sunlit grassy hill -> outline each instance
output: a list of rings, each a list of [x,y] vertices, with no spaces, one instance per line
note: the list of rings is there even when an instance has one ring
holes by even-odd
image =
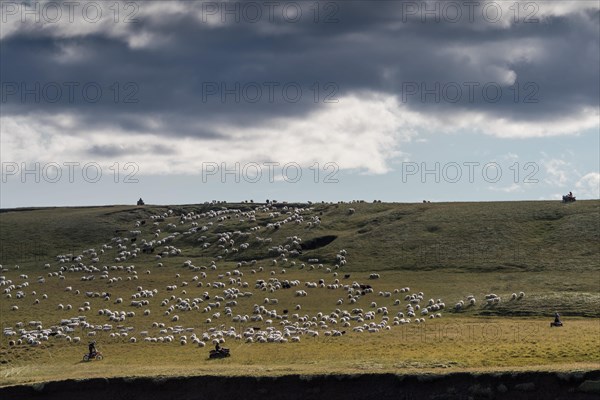
[[[600,350],[600,201],[582,201],[572,204],[545,202],[391,204],[387,203],[293,204],[213,204],[166,206],[123,206],[5,210],[0,211],[0,290],[0,323],[4,332],[0,339],[0,385],[96,376],[227,374],[232,375],[261,375],[383,372],[447,368],[495,370],[501,368],[596,368]],[[97,339],[107,357],[100,363],[80,363],[88,337]],[[214,365],[205,356],[213,340],[224,340],[235,355]],[[549,328],[548,323],[556,310],[567,319],[564,329]],[[290,351],[264,351],[278,345]],[[491,293],[501,301],[488,303]],[[468,296],[475,296],[476,304],[470,305]]]

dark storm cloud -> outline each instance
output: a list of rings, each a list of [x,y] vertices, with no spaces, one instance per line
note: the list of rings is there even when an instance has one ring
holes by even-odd
[[[70,35],[47,29],[21,30],[1,40],[2,115],[71,112],[84,120],[88,126],[114,126],[133,133],[152,133],[171,136],[218,137],[222,126],[252,126],[279,117],[293,116],[300,117],[321,106],[328,95],[330,100],[341,99],[347,94],[371,91],[394,94],[414,110],[425,112],[483,111],[506,119],[536,121],[567,115],[583,108],[598,106],[599,33],[597,9],[543,18],[537,23],[516,23],[507,28],[478,18],[471,22],[464,16],[458,24],[446,21],[421,23],[421,13],[408,13],[407,2],[337,1],[333,9],[321,10],[317,24],[308,2],[301,2],[303,16],[298,23],[289,23],[279,16],[272,23],[264,16],[258,23],[228,21],[224,26],[213,26],[197,17],[203,6],[196,2],[180,2],[190,12],[141,14],[138,23],[118,27],[122,32],[99,29],[87,34]],[[500,79],[502,71],[514,71],[521,86],[518,90]],[[109,147],[91,147],[91,154],[113,155],[125,150]],[[149,34],[149,43],[136,47],[131,45],[131,37]],[[423,87],[440,92],[447,85],[438,102],[435,95],[422,94]],[[456,87],[463,92],[456,102]],[[495,88],[501,88],[502,96],[498,98]],[[223,94],[223,90],[233,90],[236,94]],[[149,3],[139,3],[143,12]],[[474,99],[469,97],[469,88],[473,88]],[[298,99],[296,88],[301,88],[302,94]],[[483,86],[492,86],[484,95]]]

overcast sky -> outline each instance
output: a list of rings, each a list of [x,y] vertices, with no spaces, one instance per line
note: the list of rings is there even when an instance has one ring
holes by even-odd
[[[135,202],[139,197],[152,204],[177,204],[221,200],[333,201],[358,199],[406,202],[421,201],[478,201],[558,199],[570,190],[580,199],[600,198],[600,79],[600,7],[598,1],[304,1],[210,2],[194,1],[80,2],[43,1],[3,2],[0,10],[1,146],[2,174],[1,207],[118,204]]]

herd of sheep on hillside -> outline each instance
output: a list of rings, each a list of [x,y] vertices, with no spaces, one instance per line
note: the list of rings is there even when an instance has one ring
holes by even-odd
[[[77,343],[90,338],[135,342],[192,344],[200,346],[238,340],[248,343],[272,343],[299,342],[302,337],[311,338],[322,336],[337,337],[348,333],[372,333],[389,331],[395,326],[414,323],[421,324],[428,319],[440,318],[447,308],[456,313],[476,305],[476,298],[471,294],[448,308],[442,299],[426,298],[424,293],[407,287],[376,291],[377,283],[382,281],[379,273],[365,274],[364,281],[350,279],[351,275],[343,272],[348,261],[348,252],[342,248],[335,255],[335,262],[327,265],[312,257],[305,262],[296,261],[302,254],[302,238],[298,235],[286,237],[282,244],[274,245],[268,233],[279,229],[286,224],[296,224],[310,230],[320,225],[322,216],[309,207],[277,207],[267,204],[245,211],[225,207],[204,213],[186,212],[179,214],[172,210],[135,222],[130,230],[109,240],[98,249],[86,249],[77,254],[59,254],[54,261],[43,265],[44,273],[32,279],[18,272],[19,266],[1,267],[0,285],[5,301],[13,302],[10,308],[16,315],[53,300],[43,289],[50,283],[65,285],[61,289],[69,300],[50,306],[63,316],[57,320],[20,321],[2,328],[11,345],[36,345],[49,340]],[[186,256],[176,245],[180,238],[193,238],[196,249],[211,249],[213,258],[207,265],[197,265],[190,259],[176,265],[169,258]],[[304,299],[310,296],[319,296],[318,290],[331,291],[338,298],[331,304],[322,304],[322,310],[311,314],[302,312]],[[253,260],[226,263],[228,257],[256,246],[263,251],[265,244],[270,245],[266,251],[269,262]],[[169,267],[174,270],[172,283],[159,287],[151,287],[153,270],[160,269],[162,273]],[[287,270],[304,270],[315,278],[310,280],[286,279]],[[129,287],[129,299],[112,295],[115,287]],[[488,294],[483,306],[493,306],[501,301],[500,295]],[[247,228],[224,232],[225,223],[233,220],[239,228],[244,223]],[[293,302],[280,301],[279,294],[291,289]],[[512,294],[509,301],[519,301],[525,293]],[[155,316],[153,306],[160,305],[161,315]],[[357,213],[354,208],[348,208],[347,216]],[[191,318],[181,318],[192,313],[194,324]],[[100,319],[105,323],[90,323]]]

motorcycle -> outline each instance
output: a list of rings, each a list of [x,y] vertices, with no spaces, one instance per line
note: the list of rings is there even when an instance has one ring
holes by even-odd
[[[88,353],[86,353],[83,357],[83,361],[87,361],[86,362],[94,359],[97,360],[102,360],[103,358],[103,354],[100,352],[96,352],[91,355]]]
[[[230,357],[230,350],[227,348],[222,348],[219,350],[211,350],[209,353],[209,358],[212,359],[219,358],[223,358]]]

